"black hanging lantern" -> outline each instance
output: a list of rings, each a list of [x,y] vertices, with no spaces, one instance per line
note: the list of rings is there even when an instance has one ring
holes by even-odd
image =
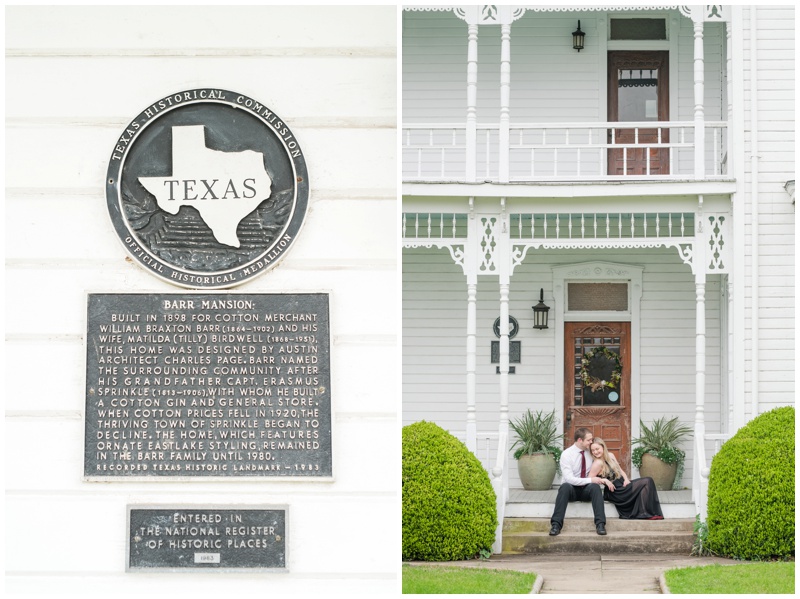
[[[584,47],[584,41],[585,33],[581,31],[580,25],[580,21],[578,21],[578,26],[577,30],[572,33],[573,41],[573,48],[580,52]]]
[[[543,301],[543,289],[540,289],[540,299],[538,304],[532,307],[534,314],[534,329],[548,329],[548,314],[550,309]]]

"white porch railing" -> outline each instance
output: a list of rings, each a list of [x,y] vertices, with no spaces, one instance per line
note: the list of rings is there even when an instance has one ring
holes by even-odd
[[[706,522],[707,518],[708,494],[710,467],[712,459],[719,451],[723,443],[732,437],[730,434],[705,434],[700,442],[695,441],[695,473],[693,486],[695,490],[695,505],[701,521]],[[714,448],[709,457],[706,453],[706,442],[713,442]]]
[[[506,504],[509,497],[509,470],[508,432],[478,432],[476,438],[477,445],[475,454],[487,472],[496,495],[496,505],[498,522],[493,547],[493,553],[502,553],[502,529]],[[466,444],[466,431],[450,431],[457,438]]]
[[[654,179],[720,179],[726,176],[727,148],[727,122],[704,122],[705,172],[697,174],[695,158],[696,146],[694,121],[653,122],[541,123],[512,125],[509,130],[508,147],[501,147],[500,125],[478,125],[475,152],[475,181],[511,182],[562,181],[608,181]],[[466,125],[449,125],[407,125],[403,126],[402,173],[404,181],[436,182],[441,181],[467,181],[469,148]],[[609,174],[608,161],[609,150],[616,152],[616,162],[625,174]],[[505,160],[508,165],[508,181],[500,181],[501,164]],[[640,161],[637,174],[630,173],[634,157]],[[620,130],[625,130],[624,142],[617,137]],[[663,172],[656,174],[659,163]]]

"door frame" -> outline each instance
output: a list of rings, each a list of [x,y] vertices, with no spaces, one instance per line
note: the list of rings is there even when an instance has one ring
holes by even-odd
[[[607,61],[606,78],[606,100],[607,122],[618,122],[617,103],[618,96],[617,75],[619,64],[626,62],[644,64],[658,68],[660,73],[657,100],[658,122],[668,122],[672,116],[670,111],[672,96],[670,61],[670,52],[666,50],[616,50],[608,49],[606,53]],[[666,166],[668,173],[673,171],[668,149],[655,150],[659,156],[658,160]],[[611,175],[616,161],[614,153],[623,151],[609,148],[606,160],[607,175]],[[670,133],[668,128],[663,134],[663,141],[669,141]],[[645,161],[650,161],[649,151],[645,156]],[[613,128],[618,130],[627,129],[621,126]],[[608,133],[610,144],[611,136],[610,129]]]
[[[576,321],[630,321],[630,348],[631,364],[630,368],[631,438],[640,436],[641,397],[640,364],[640,320],[643,267],[627,264],[593,261],[553,267],[554,314],[555,350],[556,363],[554,409],[559,414],[560,432],[564,432],[563,414],[565,377],[564,355],[565,351],[564,323]],[[628,308],[627,312],[593,311],[569,312],[567,302],[567,283],[576,281],[585,282],[628,282]]]

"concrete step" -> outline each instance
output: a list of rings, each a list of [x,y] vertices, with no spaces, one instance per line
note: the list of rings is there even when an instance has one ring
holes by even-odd
[[[693,519],[678,519],[654,521],[609,519],[606,524],[607,536],[597,536],[593,518],[567,518],[560,534],[553,537],[549,536],[550,525],[549,518],[505,518],[503,525],[503,553],[556,554],[668,554],[690,555],[693,543]]]
[[[694,520],[686,519],[640,520],[626,520],[615,518],[607,520],[606,528],[609,533],[614,532],[624,533],[631,532],[669,532],[693,534]],[[505,518],[503,524],[504,533],[549,533],[551,526],[549,517],[547,518]],[[575,518],[565,520],[562,531],[573,533],[589,533],[597,534],[593,518]]]
[[[505,507],[505,517],[534,518],[549,518],[554,511],[557,488],[545,491],[526,491],[522,489],[509,489],[509,499]],[[694,521],[696,511],[691,494],[691,490],[659,491],[659,499],[665,519],[690,519]],[[566,518],[593,518],[591,503],[573,502],[567,507]],[[618,513],[615,506],[609,502],[605,502],[605,510],[607,519],[618,518]]]

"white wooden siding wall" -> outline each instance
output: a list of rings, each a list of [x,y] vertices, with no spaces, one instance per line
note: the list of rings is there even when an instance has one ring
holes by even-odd
[[[744,19],[749,24],[753,9],[758,12],[758,90],[759,196],[756,201],[750,194],[751,168],[750,152],[745,153],[746,185],[748,212],[747,242],[752,243],[751,229],[752,203],[758,201],[759,223],[759,274],[757,283],[759,295],[759,409],[761,413],[777,407],[795,403],[795,355],[795,207],[784,188],[787,181],[796,178],[796,134],[795,130],[796,84],[796,34],[795,9],[789,5],[744,9]],[[751,41],[749,33],[745,31],[745,142],[750,143],[751,96],[752,86],[750,51]],[[750,395],[746,401],[747,419],[752,418]],[[749,348],[746,355],[748,373],[751,368],[751,354]],[[748,331],[753,314],[747,309]],[[747,293],[751,299],[754,290],[750,286]],[[751,272],[748,267],[747,280],[749,285]],[[746,389],[752,381],[748,374]],[[752,337],[749,333],[747,348]]]
[[[393,593],[397,587],[399,444],[398,424],[399,384],[396,375],[396,109],[396,9],[392,7],[88,7],[6,8],[6,438],[6,591],[56,596],[164,593],[199,596],[248,593]],[[126,124],[150,103],[173,92],[197,87],[217,87],[241,92],[265,103],[289,123],[307,158],[311,184],[309,211],[300,238],[278,267],[237,289],[251,293],[328,291],[331,299],[334,482],[128,482],[94,483],[82,482],[86,292],[177,291],[132,263],[112,229],[103,193],[109,154]],[[290,521],[287,539],[289,574],[221,576],[125,574],[126,504],[288,504]]]
[[[466,280],[459,267],[454,265],[447,250],[417,249],[403,251],[403,421],[406,425],[419,420],[433,421],[451,431],[464,431],[466,419]],[[695,283],[690,269],[681,262],[675,249],[663,250],[635,250],[623,253],[610,251],[591,258],[627,264],[645,265],[641,306],[641,417],[646,423],[662,416],[678,416],[683,423],[693,425],[695,413]],[[516,418],[526,410],[555,409],[562,420],[562,392],[555,389],[555,370],[562,362],[553,352],[556,330],[533,330],[531,306],[537,302],[539,289],[544,287],[546,300],[552,298],[552,266],[587,261],[587,255],[578,251],[533,251],[515,271],[510,287],[509,314],[519,320],[520,332],[513,340],[521,342],[522,364],[514,364],[517,373],[509,376],[509,417]],[[491,328],[499,313],[499,287],[495,277],[480,277],[478,286],[476,407],[478,432],[497,433],[499,408],[499,377],[490,359],[490,344],[495,338]],[[708,432],[720,432],[721,405],[720,392],[719,277],[709,277],[706,292],[706,316],[708,325],[706,419]],[[690,486],[693,464],[690,444],[686,444],[688,459],[683,485]],[[515,467],[510,470],[511,486],[520,486]],[[551,318],[564,307],[546,301],[551,307]],[[485,458],[482,448],[478,457]]]
[[[605,58],[599,58],[597,34],[597,13],[557,13],[553,15],[528,11],[522,18],[514,22],[511,28],[511,112],[512,122],[524,123],[541,122],[576,122],[606,121],[606,116],[601,110],[606,101],[600,97],[600,64],[605,78]],[[581,29],[586,32],[586,48],[579,53],[572,48],[571,33],[577,26],[578,18],[581,22]]]
[[[467,101],[467,24],[449,12],[420,13],[403,11],[402,16],[403,29],[402,34],[403,45],[402,52],[402,113],[405,121],[415,123],[443,123],[461,122],[465,120]]]

